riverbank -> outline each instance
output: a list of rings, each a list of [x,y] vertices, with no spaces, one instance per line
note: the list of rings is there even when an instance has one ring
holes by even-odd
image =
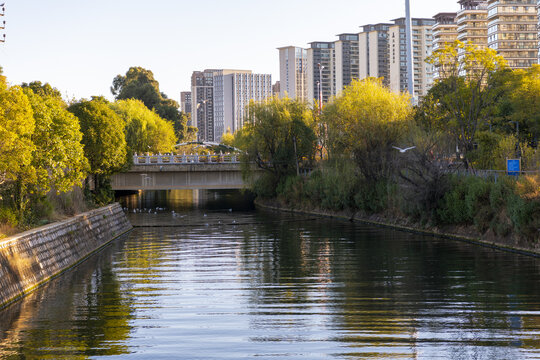
[[[482,235],[478,233],[471,227],[466,227],[448,226],[444,228],[428,227],[424,227],[416,223],[411,223],[408,219],[396,217],[392,217],[382,214],[368,215],[362,212],[342,211],[331,211],[314,208],[301,207],[303,208],[290,207],[276,199],[264,199],[256,198],[255,203],[257,208],[275,211],[314,215],[358,222],[375,226],[389,228],[401,231],[410,232],[460,241],[497,249],[504,251],[508,251],[536,257],[540,257],[540,247],[538,243],[530,243],[522,241],[513,236],[509,236],[505,238],[497,237],[491,232]]]
[[[24,232],[0,241],[0,309],[22,297],[48,281],[81,262],[110,242],[129,231],[133,228],[118,203],[87,212],[65,220]]]

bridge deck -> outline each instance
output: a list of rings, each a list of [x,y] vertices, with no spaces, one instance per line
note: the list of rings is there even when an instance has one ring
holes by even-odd
[[[162,190],[185,189],[240,189],[245,187],[240,164],[229,162],[217,162],[213,163],[203,162],[197,163],[150,163],[133,165],[127,172],[116,174],[111,177],[111,183],[113,190]]]

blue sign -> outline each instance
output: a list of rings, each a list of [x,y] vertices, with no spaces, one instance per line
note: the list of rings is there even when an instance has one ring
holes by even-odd
[[[519,159],[507,159],[507,174],[510,176],[519,176],[519,175],[521,171],[521,160]]]

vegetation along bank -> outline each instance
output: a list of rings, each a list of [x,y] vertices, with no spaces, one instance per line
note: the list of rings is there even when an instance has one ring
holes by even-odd
[[[12,85],[0,74],[0,239],[37,226],[66,218],[115,201],[109,178],[113,173],[127,169],[131,164],[134,153],[162,153],[173,152],[178,142],[190,140],[195,136],[195,129],[187,126],[188,115],[179,111],[178,104],[161,93],[151,71],[138,67],[132,67],[125,74],[114,77],[112,89],[115,101],[111,102],[102,97],[67,101],[62,98],[60,91],[51,86],[37,81],[28,84]]]
[[[391,93],[383,84],[381,79],[356,80],[320,111],[294,100],[277,98],[264,104],[250,104],[248,124],[227,141],[244,151],[245,176],[248,181],[251,175],[247,164],[255,162],[265,173],[251,182],[259,203],[270,203],[279,208],[338,214],[437,233],[451,234],[516,248],[539,252],[540,243],[540,152],[537,145],[540,135],[540,66],[514,71],[507,68],[503,59],[490,49],[481,49],[458,42],[437,50],[427,61],[435,65],[440,77],[426,96],[414,107],[408,95]],[[506,170],[506,159],[520,159],[521,169],[510,177]],[[458,56],[458,49],[464,50],[465,56]]]

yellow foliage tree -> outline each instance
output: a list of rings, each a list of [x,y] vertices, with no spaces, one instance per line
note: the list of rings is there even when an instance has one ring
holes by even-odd
[[[322,116],[327,125],[329,147],[333,155],[343,154],[347,156],[352,156],[366,179],[376,181],[382,178],[387,178],[392,170],[393,158],[397,151],[391,146],[398,146],[407,129],[412,111],[409,95],[394,93],[384,87],[380,79],[370,78],[360,81],[355,81],[349,86],[345,88],[341,96],[325,107]]]
[[[143,153],[147,152],[156,153],[163,153],[172,152],[177,142],[173,124],[165,120],[153,111],[148,109],[141,100],[129,99],[127,100],[120,100],[115,103],[111,104],[112,108],[124,120],[127,146],[132,153]]]
[[[6,84],[5,81],[0,81],[0,184],[7,182],[13,182],[15,186],[14,196],[15,204],[22,215],[26,204],[24,196],[26,184],[35,182],[36,178],[36,174],[35,169],[31,166],[32,160],[32,155],[35,149],[32,139],[35,127],[32,108],[28,99],[20,87],[15,86],[11,87]]]

